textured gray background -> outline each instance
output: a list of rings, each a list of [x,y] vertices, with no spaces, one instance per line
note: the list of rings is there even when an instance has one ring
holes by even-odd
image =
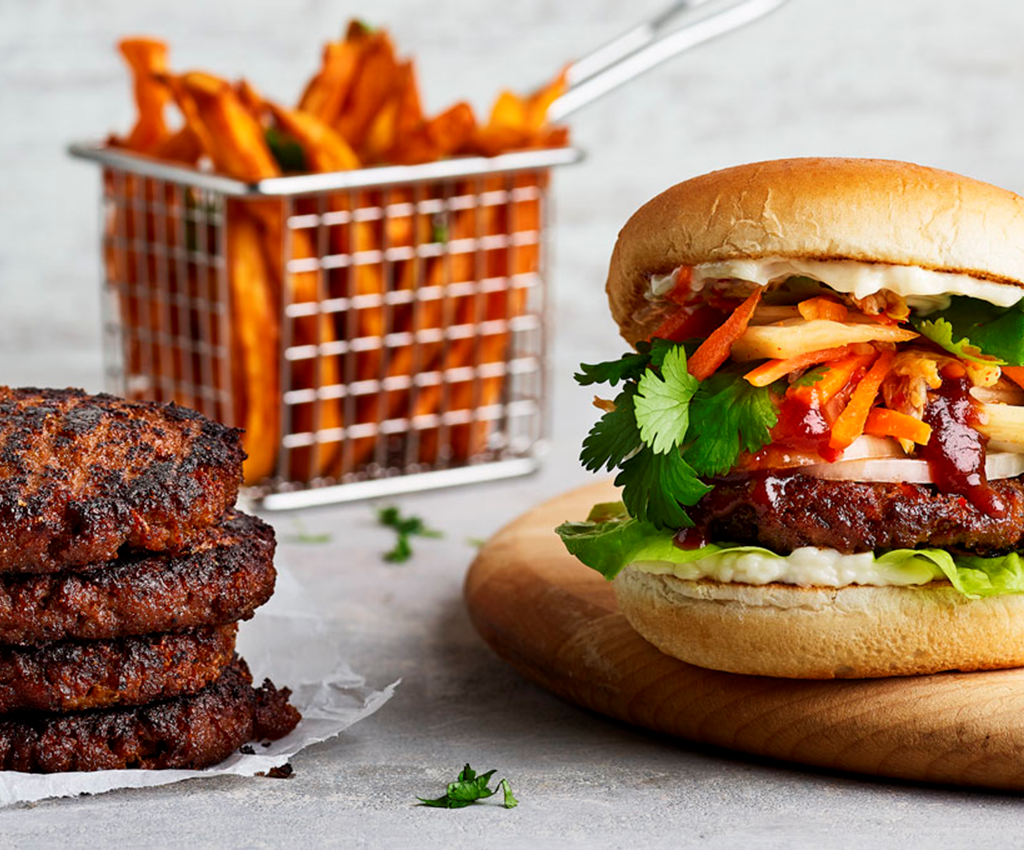
[[[858,2],[793,1],[782,12],[752,29],[682,57],[573,120],[577,142],[589,152],[588,163],[559,174],[557,190],[554,441],[545,472],[532,479],[401,500],[449,533],[445,540],[423,542],[414,561],[403,567],[383,565],[378,553],[389,544],[365,506],[319,510],[302,517],[307,530],[332,534],[329,545],[298,545],[292,518],[277,518],[283,555],[336,621],[337,649],[376,685],[405,678],[392,703],[340,739],[297,758],[293,780],[220,780],[0,811],[0,846],[273,846],[635,846],[641,843],[686,846],[990,846],[1018,844],[1022,805],[1016,797],[872,782],[778,766],[662,740],[577,711],[522,681],[490,654],[469,627],[460,598],[460,580],[474,552],[464,538],[485,536],[538,500],[586,479],[575,463],[577,445],[592,417],[587,395],[568,378],[575,362],[619,352],[600,288],[616,229],[640,203],[672,182],[716,167],[783,155],[848,154],[913,159],[1024,190],[1023,4],[1009,0],[862,0]],[[170,39],[173,65],[246,75],[270,95],[291,101],[317,62],[320,44],[353,13],[390,26],[401,49],[415,54],[430,108],[467,95],[482,107],[501,84],[528,85],[662,5],[656,0],[582,2],[365,0],[361,3],[180,0],[156,3],[2,0],[0,21],[0,383],[100,386],[94,169],[63,156],[65,142],[127,127],[131,114],[126,76],[111,46],[118,35],[147,31]],[[466,760],[509,776],[523,804],[512,812],[489,806],[449,813],[410,807],[413,796],[433,792]]]

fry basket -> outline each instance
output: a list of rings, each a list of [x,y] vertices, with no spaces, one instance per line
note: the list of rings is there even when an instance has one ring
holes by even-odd
[[[299,507],[521,475],[536,469],[545,429],[545,297],[550,169],[580,160],[580,152],[567,148],[270,179],[251,185],[100,146],[74,145],[71,152],[102,165],[101,225],[106,383],[111,391],[129,398],[175,401],[228,424],[247,427],[250,491],[267,509]],[[270,310],[246,275],[247,251],[266,249],[244,237],[252,217],[280,222],[280,250],[271,249]]]
[[[267,179],[251,184],[101,145],[73,144],[70,153],[102,166],[101,226],[106,382],[111,391],[129,398],[173,401],[246,430],[248,492],[267,509],[288,509],[514,476],[535,471],[546,431],[546,297],[551,170],[581,160],[581,152],[568,147]],[[548,119],[557,122],[671,57],[751,22],[776,9],[785,0],[676,0],[655,17],[627,31],[566,68],[568,90],[548,107]],[[688,22],[666,35],[667,26],[681,17]]]

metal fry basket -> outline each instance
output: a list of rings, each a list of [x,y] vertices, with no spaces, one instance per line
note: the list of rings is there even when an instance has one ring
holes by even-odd
[[[179,402],[222,422],[247,427],[248,478],[265,508],[292,508],[524,474],[535,469],[544,431],[545,277],[550,169],[581,158],[573,148],[529,151],[488,158],[464,158],[420,165],[274,178],[252,185],[106,148],[75,145],[72,152],[103,165],[101,216],[107,385],[123,396]]]
[[[536,470],[546,428],[545,305],[550,170],[582,158],[575,148],[559,148],[269,179],[251,184],[100,145],[74,144],[69,152],[102,165],[101,229],[107,385],[127,398],[173,401],[245,430],[249,491],[268,509],[295,508],[520,475]],[[677,0],[656,17],[622,34],[566,69],[569,88],[547,111],[556,122],[668,58],[746,24],[779,7],[785,0]],[[695,18],[666,35],[664,29],[680,15]]]

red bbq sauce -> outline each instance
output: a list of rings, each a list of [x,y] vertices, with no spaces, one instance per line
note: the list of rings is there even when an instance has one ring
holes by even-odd
[[[920,454],[928,461],[932,479],[940,492],[961,494],[976,508],[987,515],[997,517],[1005,515],[1007,509],[1003,500],[988,483],[985,470],[986,456],[986,439],[975,429],[978,419],[976,403],[969,393],[972,384],[966,375],[956,375],[947,368],[942,370],[943,382],[939,388],[931,393],[922,420],[932,427],[931,438]]]
[[[772,432],[772,445],[782,445],[798,451],[817,453],[826,462],[835,462],[842,454],[841,450],[832,449],[829,445],[831,427],[816,398],[812,397],[810,402],[798,396],[786,395],[779,408],[778,421]]]
[[[708,545],[709,541],[707,533],[707,529],[705,525],[701,525],[688,528],[679,529],[674,537],[673,542],[677,548],[688,551],[698,549]]]

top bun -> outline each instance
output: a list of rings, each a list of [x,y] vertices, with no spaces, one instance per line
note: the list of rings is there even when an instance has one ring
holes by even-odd
[[[624,226],[614,247],[606,287],[612,312],[624,338],[632,344],[651,335],[657,322],[639,317],[651,274],[665,274],[682,265],[771,257],[875,262],[965,274],[1014,286],[1024,286],[1024,198],[1007,190],[949,172],[898,161],[832,158],[802,158],[748,164],[713,172],[675,185],[642,206]]]

